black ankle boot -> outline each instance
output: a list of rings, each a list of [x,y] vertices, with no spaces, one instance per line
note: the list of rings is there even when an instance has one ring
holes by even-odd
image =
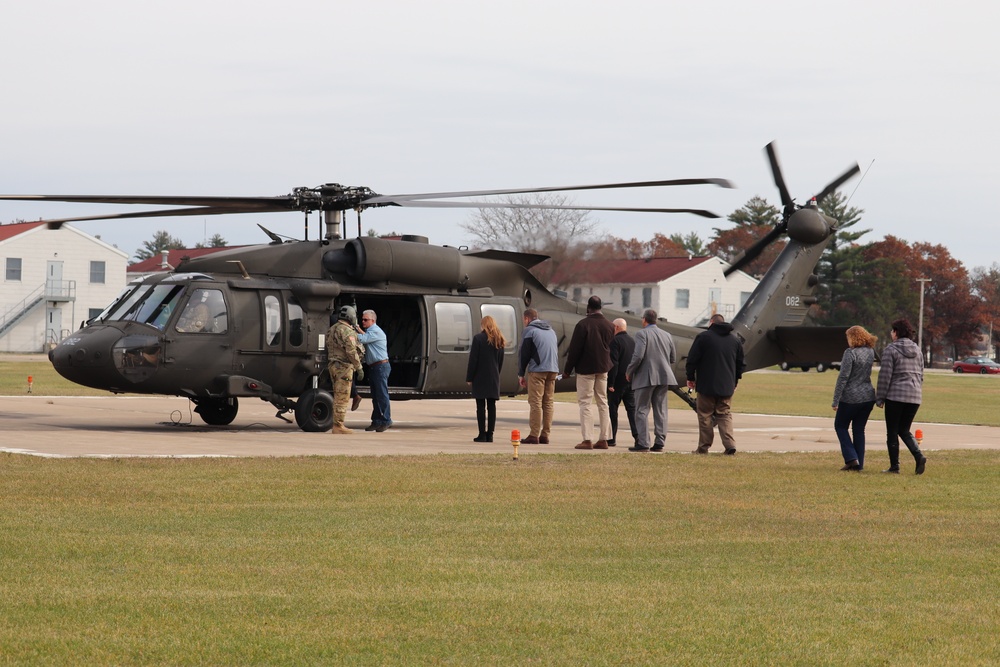
[[[898,466],[898,465],[894,466],[891,466],[885,470],[881,472],[886,473],[899,474],[900,470]]]
[[[492,442],[492,437],[485,432],[480,432],[478,436],[472,440],[475,442],[481,442],[479,443],[488,442]]]

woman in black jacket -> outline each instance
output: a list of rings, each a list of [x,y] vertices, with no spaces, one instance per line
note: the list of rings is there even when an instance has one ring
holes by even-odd
[[[496,403],[499,398],[500,384],[500,372],[502,368],[506,341],[492,316],[485,316],[481,321],[481,332],[473,337],[469,358],[467,373],[467,383],[471,386],[472,394],[476,401],[476,411],[479,430],[479,436],[474,438],[474,442],[492,442],[496,419]]]

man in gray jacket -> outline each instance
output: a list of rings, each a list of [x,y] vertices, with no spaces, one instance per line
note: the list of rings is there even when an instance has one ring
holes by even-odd
[[[671,334],[656,326],[657,312],[651,309],[643,311],[643,328],[635,334],[635,350],[626,372],[635,396],[636,410],[637,443],[628,451],[639,452],[663,452],[667,428],[667,399],[669,388],[678,384],[671,366],[676,359],[676,349]],[[648,418],[651,406],[653,412],[655,442],[650,447]]]
[[[524,327],[520,352],[518,376],[520,387],[527,387],[529,410],[529,435],[521,440],[521,444],[548,444],[553,421],[555,385],[558,373],[558,340],[549,323],[538,318],[538,313],[534,308],[527,308],[523,314]]]

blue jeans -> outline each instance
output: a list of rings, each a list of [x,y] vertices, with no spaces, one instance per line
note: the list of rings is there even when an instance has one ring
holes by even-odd
[[[874,406],[874,401],[857,404],[840,402],[835,417],[835,430],[840,442],[842,453],[845,463],[857,460],[859,467],[863,468],[865,449],[865,427]],[[853,434],[853,442],[849,432],[848,427]]]
[[[391,364],[387,362],[366,367],[365,373],[371,389],[372,408],[371,420],[376,426],[381,424],[392,425],[388,387],[388,381],[391,369]]]

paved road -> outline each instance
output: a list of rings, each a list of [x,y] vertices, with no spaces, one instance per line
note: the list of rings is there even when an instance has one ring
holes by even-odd
[[[527,404],[522,400],[500,400],[496,442],[490,445],[471,442],[477,433],[473,400],[429,400],[393,402],[394,427],[385,433],[364,432],[370,403],[366,399],[359,410],[349,414],[348,426],[357,429],[353,435],[335,436],[328,433],[307,433],[275,417],[275,407],[261,401],[242,400],[238,417],[229,427],[206,426],[186,399],[167,397],[50,397],[34,396],[0,397],[0,450],[53,457],[207,456],[400,455],[483,452],[511,453],[510,431],[515,428],[527,435]],[[735,415],[737,445],[741,453],[769,451],[840,451],[830,418]],[[1000,428],[917,423],[924,433],[924,449],[1000,449]],[[590,452],[573,449],[580,440],[577,405],[558,402],[551,445],[519,447],[521,456],[536,452],[593,455],[625,452],[632,439],[627,435],[616,449]],[[694,412],[686,409],[670,410],[667,452],[691,452],[696,445],[697,429]],[[884,452],[882,422],[873,422],[869,430],[869,448]],[[717,438],[714,451],[722,452]]]

